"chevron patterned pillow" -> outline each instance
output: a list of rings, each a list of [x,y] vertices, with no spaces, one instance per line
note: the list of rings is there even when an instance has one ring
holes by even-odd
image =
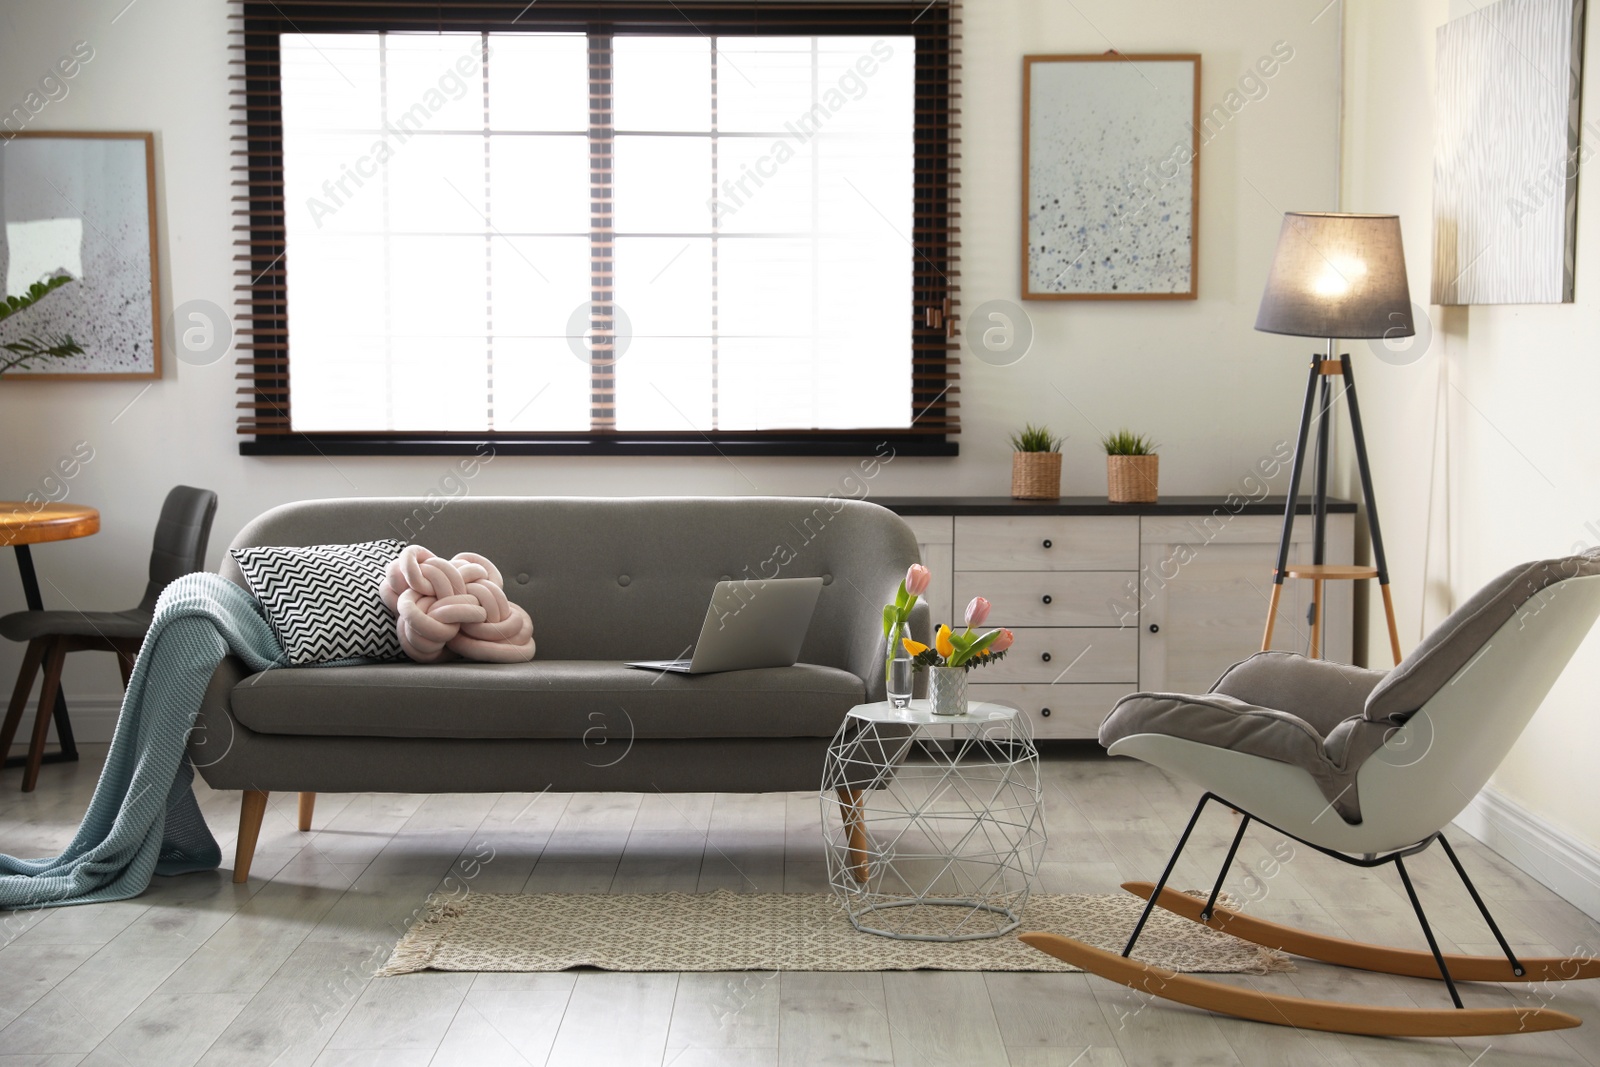
[[[289,665],[299,666],[353,659],[403,659],[394,616],[379,596],[386,564],[404,549],[404,542],[390,539],[356,544],[300,547],[265,546],[236,549],[231,553],[260,602],[282,645]]]

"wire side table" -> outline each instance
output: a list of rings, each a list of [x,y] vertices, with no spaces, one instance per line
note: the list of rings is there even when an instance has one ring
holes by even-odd
[[[1026,717],[1003,705],[975,702],[964,716],[934,716],[923,699],[902,710],[884,702],[857,706],[850,711],[828,749],[820,797],[830,883],[855,929],[907,941],[960,941],[999,937],[1018,928],[1045,845],[1038,758]]]

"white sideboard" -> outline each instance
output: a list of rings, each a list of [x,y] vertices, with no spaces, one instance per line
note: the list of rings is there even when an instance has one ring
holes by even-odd
[[[1192,499],[1123,509],[1095,500],[1031,503],[953,499],[941,515],[938,500],[881,501],[913,527],[934,580],[926,598],[937,622],[960,623],[958,615],[973,596],[987,596],[993,607],[987,626],[1010,627],[1017,642],[1003,661],[970,674],[971,697],[1014,706],[1029,716],[1035,736],[1046,739],[1092,739],[1110,708],[1122,696],[1135,691],[1205,692],[1228,666],[1260,649],[1282,520],[1283,502],[1262,501],[1230,511],[1225,502]],[[1309,648],[1310,582],[1286,581],[1272,647],[1303,652]],[[1349,582],[1328,583],[1323,655],[1348,663],[1353,648],[1353,591]],[[1354,506],[1338,501],[1327,517],[1324,563],[1354,563]],[[1313,521],[1308,512],[1296,519],[1290,562],[1311,561]]]

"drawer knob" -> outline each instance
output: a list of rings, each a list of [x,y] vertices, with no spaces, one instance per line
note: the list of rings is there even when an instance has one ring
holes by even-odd
[[[1153,634],[1159,633],[1160,628],[1158,624],[1151,623],[1148,628],[1149,632]]]
[[[1051,716],[1051,709],[1047,707],[1041,709],[1040,715],[1047,718]]]
[[[1052,658],[1051,653],[1047,652],[1043,652],[1041,658],[1043,662],[1050,662]]]
[[[1048,549],[1053,548],[1053,541],[1047,538],[1043,540],[1042,544],[1043,548]]]
[[[1051,595],[1045,594],[1042,598],[1042,604],[1048,605],[1052,603],[1053,599]]]

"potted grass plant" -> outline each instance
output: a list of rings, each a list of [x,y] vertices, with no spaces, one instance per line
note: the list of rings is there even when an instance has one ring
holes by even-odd
[[[1158,498],[1159,456],[1155,453],[1156,446],[1148,435],[1134,433],[1125,428],[1103,436],[1102,441],[1107,457],[1108,495],[1110,503],[1154,503]]]
[[[1064,438],[1056,437],[1046,428],[1027,423],[1023,429],[1012,434],[1010,440],[1013,448],[1012,497],[1020,499],[1054,499],[1060,496],[1061,445]]]

